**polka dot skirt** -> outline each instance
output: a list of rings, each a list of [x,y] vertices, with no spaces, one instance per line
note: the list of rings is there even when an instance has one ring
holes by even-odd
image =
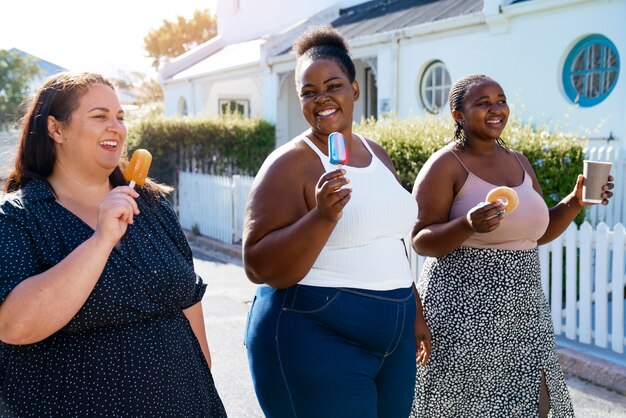
[[[164,198],[150,206],[142,196],[137,200],[141,211],[122,239],[120,246],[112,251],[101,277],[83,307],[64,328],[39,343],[19,346],[0,343],[0,417],[226,417],[225,412],[197,340],[182,310],[199,302],[207,286],[194,273],[191,252],[175,214]],[[93,234],[93,229],[57,203],[46,181],[33,179],[23,190],[11,196],[0,205],[0,303],[19,282],[55,265]]]
[[[574,417],[568,391],[558,361],[552,324],[548,305],[540,284],[539,260],[536,249],[519,251],[469,248],[461,247],[445,257],[427,259],[417,285],[423,304],[426,321],[431,329],[433,352],[426,366],[417,366],[416,395],[411,417],[429,418],[462,417],[537,417],[541,372],[544,371],[550,398],[552,417]]]

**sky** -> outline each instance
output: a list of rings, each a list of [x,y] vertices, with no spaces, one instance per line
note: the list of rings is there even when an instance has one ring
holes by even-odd
[[[195,10],[210,9],[211,13],[215,13],[217,0],[108,0],[100,2],[90,2],[78,0],[13,0],[3,2],[0,13],[2,22],[0,26],[0,49],[16,48],[70,70],[99,72],[107,76],[117,76],[126,72],[137,71],[155,75],[151,67],[151,59],[146,57],[143,39],[151,30],[159,28],[164,20],[175,21],[177,16],[192,17]]]

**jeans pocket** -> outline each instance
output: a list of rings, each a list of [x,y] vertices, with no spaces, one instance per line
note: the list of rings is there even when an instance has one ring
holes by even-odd
[[[315,286],[297,285],[289,289],[287,298],[283,310],[288,311],[308,314],[320,312],[332,304],[339,296],[343,292],[336,288],[319,287]]]

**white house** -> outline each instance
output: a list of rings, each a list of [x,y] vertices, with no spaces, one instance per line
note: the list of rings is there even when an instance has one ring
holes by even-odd
[[[615,140],[614,144],[626,145],[626,75],[620,61],[626,54],[626,0],[371,0],[318,0],[314,2],[294,2],[290,0],[220,0],[217,9],[219,36],[182,55],[163,68],[160,74],[164,90],[166,114],[217,116],[225,112],[238,112],[248,116],[265,118],[277,125],[277,146],[306,129],[294,84],[295,59],[291,49],[292,40],[309,25],[329,23],[343,32],[350,42],[362,95],[355,109],[355,119],[392,112],[402,117],[437,113],[448,118],[447,93],[452,82],[470,73],[485,73],[500,82],[519,116],[536,122],[558,124],[563,130],[580,132],[597,141]]]

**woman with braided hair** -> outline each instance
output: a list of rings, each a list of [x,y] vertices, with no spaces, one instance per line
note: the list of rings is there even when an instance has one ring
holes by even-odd
[[[503,89],[497,82],[484,75],[470,75],[456,82],[450,91],[449,104],[456,127],[453,141],[431,156],[417,176],[413,191],[419,207],[418,219],[412,233],[412,244],[417,253],[428,256],[417,284],[422,300],[425,319],[432,333],[433,352],[426,366],[418,366],[415,403],[411,416],[423,418],[434,417],[547,417],[573,417],[573,409],[555,351],[555,342],[548,304],[541,287],[537,245],[547,243],[561,234],[586,204],[582,200],[583,175],[579,175],[573,191],[550,210],[542,200],[542,192],[531,165],[521,153],[508,148],[500,136],[507,122],[509,110]],[[515,212],[505,212],[502,202],[482,204],[489,191],[497,186],[507,186],[514,189],[519,197],[519,205]],[[606,182],[602,204],[608,204],[613,184]]]
[[[249,315],[246,343],[253,382],[260,404],[266,417],[331,418],[406,418],[410,412],[413,396],[416,361],[425,362],[430,352],[430,336],[425,324],[402,239],[410,232],[417,215],[417,203],[398,181],[394,167],[385,151],[379,145],[352,132],[354,102],[359,98],[359,86],[355,78],[355,68],[342,35],[330,26],[310,28],[295,41],[294,48],[297,57],[296,82],[302,113],[311,128],[270,154],[257,175],[248,200],[244,225],[243,250],[244,266],[250,281],[260,284]],[[329,162],[327,141],[333,131],[345,135],[350,161],[339,168]]]

